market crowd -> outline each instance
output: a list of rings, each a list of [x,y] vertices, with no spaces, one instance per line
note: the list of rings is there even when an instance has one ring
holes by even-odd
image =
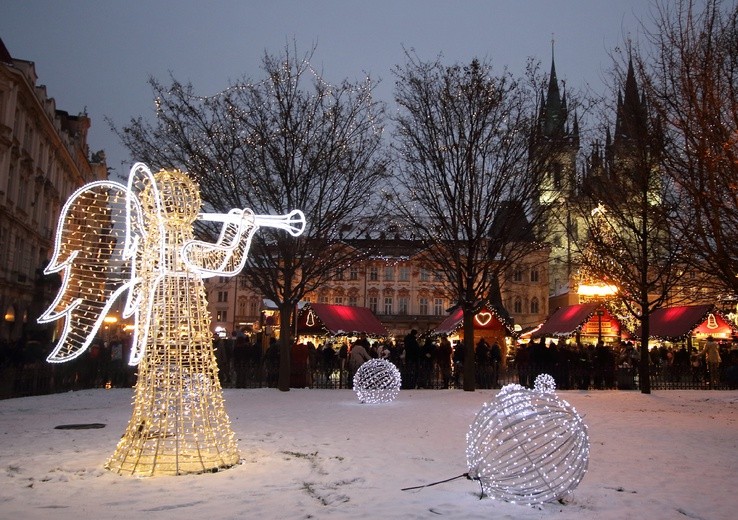
[[[463,342],[452,342],[444,335],[421,334],[412,329],[406,336],[393,339],[369,339],[362,333],[352,341],[328,339],[316,345],[310,341],[294,342],[291,352],[290,386],[296,388],[351,388],[355,372],[367,359],[380,358],[393,362],[401,372],[403,389],[430,389],[463,388],[465,354]],[[512,382],[531,388],[539,373],[553,375],[558,389],[637,389],[639,350],[632,342],[622,342],[613,346],[601,341],[595,344],[574,344],[541,339],[520,343],[510,350],[483,337],[475,343],[475,387],[482,389],[498,388]],[[38,342],[16,343],[0,343],[0,368],[2,372],[1,398],[100,387],[131,387],[135,382],[136,368],[127,365],[129,346],[126,338],[113,337],[93,342],[87,352],[70,362],[49,365],[45,360],[50,348]],[[651,378],[659,381],[658,388],[738,388],[738,343],[710,341],[700,347],[659,345],[650,349]],[[245,331],[237,331],[229,338],[216,338],[214,344],[221,385],[228,388],[276,387],[279,379],[280,351],[276,338],[269,338],[264,347],[260,337],[248,335]]]

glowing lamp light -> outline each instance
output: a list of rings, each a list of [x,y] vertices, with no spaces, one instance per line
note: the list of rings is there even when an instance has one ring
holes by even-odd
[[[559,500],[573,491],[586,473],[589,459],[589,442],[587,429],[582,419],[573,407],[555,396],[555,382],[551,376],[544,374],[537,378],[533,390],[514,384],[504,386],[492,401],[482,406],[468,432],[466,453],[469,478],[480,481],[484,495],[509,502],[531,505]]]
[[[132,417],[106,467],[122,475],[148,476],[211,472],[238,464],[240,456],[224,403],[210,329],[211,325],[203,279],[212,276],[233,276],[243,269],[253,235],[260,226],[278,227],[297,237],[305,227],[304,215],[297,210],[284,217],[255,215],[248,209],[235,209],[226,214],[198,214],[200,207],[199,187],[185,174],[178,171],[161,171],[155,174],[139,162],[132,167],[127,186],[113,181],[94,181],[77,190],[64,205],[57,229],[54,255],[45,273],[62,273],[63,280],[55,301],[38,319],[42,323],[63,319],[64,327],[58,343],[46,360],[57,364],[80,356],[95,338],[101,326],[117,322],[117,317],[106,317],[116,299],[126,297],[122,318],[133,318],[133,334],[129,364],[138,366]],[[216,243],[194,240],[193,224],[196,219],[220,222],[223,227]]]
[[[370,359],[361,365],[354,376],[353,383],[354,390],[358,398],[361,403],[373,404],[386,403],[393,401],[399,393],[401,385],[401,374],[395,365],[386,359]]]
[[[618,292],[617,286],[608,284],[580,284],[578,287],[577,292],[580,296],[599,297],[603,297],[603,298],[615,296]]]

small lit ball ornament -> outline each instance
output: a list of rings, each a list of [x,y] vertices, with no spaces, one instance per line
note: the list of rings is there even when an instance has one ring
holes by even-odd
[[[371,404],[385,403],[393,401],[399,393],[401,385],[401,374],[395,365],[386,359],[370,359],[361,365],[357,371],[353,379],[353,388],[360,402]]]
[[[537,378],[533,390],[514,384],[504,386],[492,402],[486,403],[478,413],[467,435],[467,458],[469,478],[480,481],[483,493],[490,497],[511,502],[531,505],[558,500],[572,492],[586,473],[589,459],[589,442],[587,429],[582,419],[572,406],[555,395],[555,383],[551,375],[543,374]]]

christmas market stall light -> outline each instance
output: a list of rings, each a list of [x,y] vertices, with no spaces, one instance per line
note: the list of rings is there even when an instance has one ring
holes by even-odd
[[[138,366],[132,417],[115,451],[105,467],[122,475],[149,476],[211,472],[238,464],[240,455],[223,399],[213,347],[203,278],[236,275],[244,268],[253,235],[262,226],[276,227],[298,237],[305,228],[305,217],[298,209],[284,216],[254,215],[249,209],[234,209],[226,214],[198,213],[201,203],[198,187],[183,171],[160,171],[154,175],[146,165],[137,162],[131,169],[127,185],[111,181],[94,181],[77,190],[63,207],[56,235],[54,254],[45,273],[62,273],[63,280],[56,299],[38,320],[43,323],[62,320],[62,332],[47,360],[58,364],[81,356],[95,339],[110,309],[119,298],[126,298],[122,318],[133,318],[133,335],[129,364]],[[223,227],[215,244],[194,240],[193,223],[198,219],[222,223]]]
[[[370,404],[388,403],[394,400],[400,392],[401,384],[401,374],[397,367],[391,362],[385,359],[370,359],[361,365],[354,376],[353,383],[354,390],[360,402]]]

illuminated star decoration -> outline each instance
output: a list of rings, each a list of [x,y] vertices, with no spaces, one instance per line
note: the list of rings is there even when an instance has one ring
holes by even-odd
[[[125,295],[124,317],[133,317],[134,325],[129,364],[138,365],[133,414],[114,454],[105,467],[120,474],[144,476],[210,472],[235,465],[241,459],[226,411],[212,341],[211,325],[203,279],[212,276],[234,276],[244,267],[253,234],[261,225],[284,229],[296,237],[304,228],[304,215],[297,210],[285,216],[257,216],[247,209],[234,209],[226,214],[198,214],[201,202],[197,185],[184,173],[177,171],[160,171],[154,175],[144,164],[136,163],[131,170],[127,186],[113,181],[93,182],[77,190],[63,207],[57,230],[54,255],[45,272],[62,272],[63,279],[57,298],[38,321],[49,322],[62,319],[63,327],[48,362],[62,362],[80,356],[96,338],[100,326],[114,302]],[[194,240],[193,225],[196,219],[220,222],[223,227],[215,243]]]
[[[515,384],[504,386],[492,402],[486,403],[478,413],[467,435],[467,448],[468,478],[480,481],[483,494],[493,498],[514,503],[532,505],[562,499],[574,490],[587,471],[589,458],[589,440],[586,425],[573,407],[555,395],[555,384],[551,375],[543,374],[536,379],[534,390]]]
[[[370,359],[361,365],[354,376],[353,383],[354,390],[358,398],[361,403],[373,404],[386,403],[393,401],[399,393],[401,385],[401,374],[395,365],[389,361],[384,359]]]

